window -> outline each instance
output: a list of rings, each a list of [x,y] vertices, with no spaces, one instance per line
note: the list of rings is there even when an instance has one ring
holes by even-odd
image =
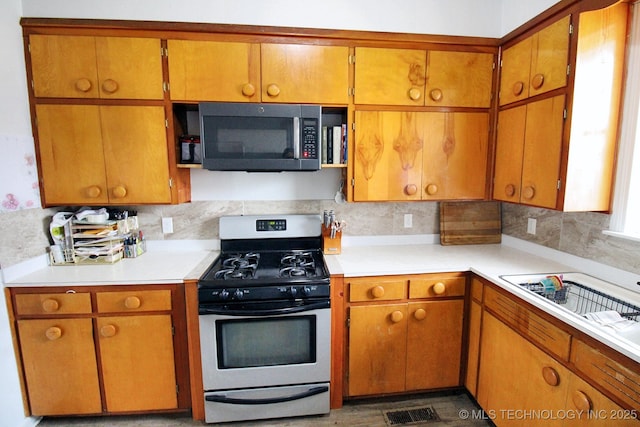
[[[636,1],[632,6],[632,19],[629,43],[626,86],[621,129],[616,180],[610,228],[605,233],[640,241],[640,83],[640,40],[640,1]]]

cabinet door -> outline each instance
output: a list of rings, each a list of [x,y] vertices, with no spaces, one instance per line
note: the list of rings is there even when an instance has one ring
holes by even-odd
[[[354,99],[356,104],[403,105],[424,105],[424,95],[426,75],[426,50],[356,47],[355,82],[355,95]]]
[[[477,384],[479,359],[480,333],[482,313],[482,305],[474,300],[472,300],[469,310],[468,329],[469,327],[468,340],[468,352],[466,366],[466,375],[464,383],[465,386],[472,396],[477,397]]]
[[[531,60],[531,55],[532,37],[529,37],[508,48],[503,50],[501,61],[501,70],[499,100],[499,105],[504,105],[527,97],[529,92],[528,86]]]
[[[533,96],[566,86],[567,82],[568,51],[569,49],[569,36],[570,32],[569,25],[570,17],[568,16],[543,29],[534,36],[532,43],[531,64],[529,80],[529,96]]]
[[[349,340],[348,395],[355,396],[399,392],[405,390],[406,356],[407,324],[407,304],[392,304],[390,305],[376,305],[349,307]]]
[[[414,112],[396,112],[356,111],[355,117],[356,127],[355,136],[354,201],[410,200],[420,200],[423,136],[422,114]]]
[[[102,106],[100,110],[102,121],[102,136],[104,143],[107,180],[110,204],[149,203],[170,203],[169,170],[164,108],[149,106]]]
[[[287,44],[261,44],[262,87],[262,102],[294,102],[336,104],[348,104],[349,70],[348,60],[349,50],[347,46],[326,46]]]
[[[546,411],[550,414],[558,414],[564,411],[569,379],[572,374],[552,358],[527,341],[491,314],[486,312],[483,317],[477,401],[484,410],[496,416],[491,420],[499,427],[512,425],[517,426],[523,425],[523,418],[515,415],[515,411]],[[560,426],[564,421],[563,417],[545,419],[545,426]]]
[[[168,52],[170,95],[172,100],[201,101],[256,102],[260,101],[260,45],[253,43],[203,41],[188,40],[167,40]]]
[[[489,118],[488,113],[447,113],[424,113],[424,136],[425,140],[423,154],[422,179],[422,199],[428,200],[467,199],[484,199],[486,191],[487,160],[488,152],[488,130]]]
[[[493,71],[493,54],[487,53],[442,51],[428,51],[427,56],[427,83],[426,87],[425,104],[431,106],[452,106],[486,108],[490,108]]]
[[[458,386],[460,382],[460,365],[462,346],[463,312],[464,304],[463,300],[456,300],[417,302],[408,304],[406,370],[406,390],[432,389]]]
[[[527,107],[525,106],[518,107],[500,111],[498,115],[497,137],[495,159],[495,166],[493,186],[493,199],[518,203],[520,199],[522,172],[522,168]]]
[[[564,95],[527,104],[526,127],[523,159],[521,201],[523,203],[542,207],[555,208],[558,190],[558,182],[560,175],[560,168],[565,99]]]
[[[144,316],[125,316],[103,317],[96,319],[99,337],[99,345],[107,411],[112,412],[172,409],[177,407],[176,382],[171,315],[148,315]]]
[[[42,179],[43,201],[46,206],[72,204],[100,205],[108,202],[104,156],[102,143],[100,113],[99,107],[86,105],[62,105],[40,104],[36,106],[38,138],[38,150]]]
[[[111,37],[96,37],[96,56],[98,68],[100,98],[131,99],[163,99],[164,95],[163,88],[162,62],[160,40],[151,38]]]
[[[92,324],[91,319],[66,319],[19,320],[18,325],[19,340],[31,414],[40,416],[49,415],[84,414],[97,414],[102,412],[102,408]]]
[[[95,46],[95,38],[84,36],[30,35],[29,42],[34,96],[42,97],[97,98],[99,95]]]

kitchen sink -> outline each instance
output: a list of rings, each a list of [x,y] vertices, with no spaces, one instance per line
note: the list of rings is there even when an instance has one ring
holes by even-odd
[[[578,315],[599,326],[608,332],[614,332],[640,346],[640,295],[636,295],[632,292],[621,289],[616,289],[615,285],[582,273],[564,272],[562,273],[549,273],[499,276],[500,278],[510,283],[524,288],[540,297],[555,303],[567,310]],[[549,285],[549,280],[544,280],[554,276],[561,277],[562,287],[558,288]]]

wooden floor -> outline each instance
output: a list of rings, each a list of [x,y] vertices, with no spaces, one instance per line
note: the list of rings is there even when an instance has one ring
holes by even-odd
[[[218,424],[205,424],[183,415],[159,415],[67,418],[43,418],[38,427],[60,427],[64,426],[85,427],[186,427],[198,426],[249,427],[302,427],[331,426],[384,427],[388,425],[383,414],[387,411],[429,405],[434,408],[441,420],[409,424],[394,424],[398,426],[404,425],[433,427],[452,426],[491,426],[490,422],[479,419],[479,409],[470,397],[463,393],[432,394],[400,398],[391,398],[346,402],[343,408],[331,411],[328,415],[269,420]]]

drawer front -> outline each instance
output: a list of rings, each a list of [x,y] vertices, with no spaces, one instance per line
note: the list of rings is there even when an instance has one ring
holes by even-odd
[[[406,290],[407,280],[375,280],[363,278],[363,279],[350,281],[349,286],[349,302],[378,301],[397,300],[406,298]]]
[[[535,343],[543,347],[563,360],[568,361],[571,341],[571,335],[538,316],[526,308],[521,306],[514,300],[498,292],[494,288],[487,287],[484,292],[485,300],[485,307],[491,310],[514,329],[528,338]]]
[[[640,409],[640,375],[619,363],[611,359],[600,351],[577,339],[573,341],[572,350],[571,361],[577,369],[591,379],[593,383],[613,394],[632,408],[637,410]]]
[[[479,279],[475,278],[473,278],[471,282],[471,295],[472,299],[480,303],[482,302],[483,296],[483,289],[484,285],[483,284]]]
[[[463,296],[465,292],[466,277],[433,277],[435,278],[423,279],[411,279],[409,286],[409,298],[414,299],[419,298],[452,297]]]
[[[144,291],[129,291],[107,292],[98,292],[96,296],[98,312],[102,313],[121,312],[131,312],[162,311],[171,310],[171,290],[146,290]]]
[[[15,310],[17,315],[52,315],[75,314],[86,314],[92,312],[90,293],[54,293],[50,294],[15,294]]]

